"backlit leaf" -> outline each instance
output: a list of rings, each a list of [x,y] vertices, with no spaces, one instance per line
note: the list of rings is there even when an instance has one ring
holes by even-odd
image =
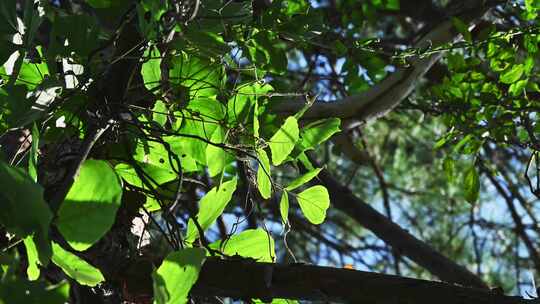
[[[334,134],[340,131],[340,126],[341,122],[339,118],[329,118],[316,121],[307,125],[303,130],[301,136],[300,146],[303,151],[315,148],[322,143],[327,140]]]
[[[326,216],[326,211],[328,208],[330,203],[329,196],[327,189],[323,185],[318,185],[309,188],[303,191],[297,195],[297,199],[302,211],[305,216],[311,223],[316,224],[321,224],[324,220]]]
[[[144,55],[147,60],[142,64],[141,73],[143,78],[144,84],[147,89],[151,91],[155,88],[160,87],[161,73],[160,65],[161,63],[160,53],[157,48],[153,48],[147,50]]]
[[[155,304],[187,304],[189,292],[199,277],[200,270],[206,258],[206,250],[201,248],[186,248],[184,249],[170,253],[163,261],[159,268],[152,274],[154,284]]]
[[[272,159],[272,163],[277,166],[281,164],[287,157],[293,149],[298,139],[299,135],[298,123],[296,119],[292,117],[288,117],[280,128],[272,137],[269,142],[269,146],[271,151]]]
[[[519,80],[523,74],[524,72],[524,66],[521,64],[517,64],[519,65],[514,65],[508,70],[503,73],[500,77],[500,81],[503,83],[507,84],[511,84]]]
[[[221,127],[217,127],[210,138],[210,142],[215,143],[213,144],[208,144],[206,150],[206,161],[208,168],[209,173],[211,177],[215,176],[221,173],[224,169],[226,165],[233,161],[231,154],[221,147],[214,145],[214,144],[224,144],[226,141],[226,131]]]
[[[292,181],[285,189],[289,191],[293,190],[299,187],[308,182],[312,179],[317,176],[322,169],[323,168],[317,168],[306,173]]]
[[[282,198],[281,196],[280,203],[279,207],[280,209],[280,213],[283,223],[288,223],[289,203],[288,193],[287,191],[283,191],[282,194]]]
[[[70,189],[64,201],[59,208],[57,222],[57,227],[68,243],[76,250],[81,251],[88,248],[97,241],[111,228],[116,216],[116,212],[120,206],[122,194],[122,188],[120,179],[106,161],[97,160],[86,160],[82,166],[79,175]]]
[[[217,241],[209,245],[210,248],[218,250],[228,256],[238,255],[243,257],[256,259],[259,262],[273,262],[275,257],[274,240],[265,230],[258,228],[260,229],[249,229],[244,231],[239,234],[235,234],[228,239],[223,241]]]
[[[272,189],[272,185],[270,171],[270,162],[266,153],[263,149],[258,149],[257,151],[259,163],[259,166],[257,170],[257,185],[260,193],[263,198],[267,199],[271,197]]]
[[[80,284],[90,286],[95,286],[105,280],[100,270],[91,265],[76,255],[64,249],[59,245],[53,242],[52,246],[53,250],[52,261],[64,271],[64,273],[76,281]]]
[[[237,180],[233,179],[213,188],[209,191],[206,194],[199,202],[199,211],[196,217],[199,224],[203,230],[208,229],[221,214],[231,199],[237,185]],[[190,219],[188,223],[187,232],[185,240],[188,242],[192,242],[200,235],[194,222]]]

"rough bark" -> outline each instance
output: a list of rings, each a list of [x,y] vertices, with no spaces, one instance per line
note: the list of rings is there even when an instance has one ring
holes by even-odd
[[[222,260],[208,259],[203,266],[198,280],[190,292],[192,296],[215,296],[230,297],[238,299],[247,299],[258,298],[266,301],[275,298],[282,298],[302,300],[312,300],[354,303],[382,303],[386,304],[401,303],[430,304],[434,303],[443,304],[490,304],[494,303],[507,304],[526,304],[537,303],[537,300],[526,300],[520,297],[505,296],[502,291],[497,292],[485,289],[471,288],[441,282],[437,282],[345,269],[299,264],[285,265],[265,263],[258,263],[242,260]]]

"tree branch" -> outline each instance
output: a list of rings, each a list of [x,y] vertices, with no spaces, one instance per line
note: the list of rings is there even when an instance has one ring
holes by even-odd
[[[318,176],[328,190],[332,201],[332,206],[348,215],[395,249],[398,253],[406,256],[436,276],[443,280],[454,283],[482,288],[487,288],[487,286],[479,277],[440,253],[424,242],[418,239],[395,223],[391,221],[368,204],[356,196],[346,187],[342,185],[331,176],[326,170],[322,170]]]
[[[442,57],[442,51],[424,57],[420,56],[413,59],[408,67],[398,69],[383,81],[377,84],[368,91],[336,101],[327,103],[319,102],[312,105],[304,115],[303,119],[318,119],[330,117],[337,117],[350,122],[343,129],[349,129],[357,125],[358,121],[362,122],[378,118],[387,114],[403,101],[414,89],[418,80]],[[451,20],[446,20],[436,26],[412,46],[416,49],[432,48],[453,42],[459,36],[454,29]],[[473,3],[475,8],[468,9],[458,17],[468,22],[479,18],[486,12],[488,7],[484,5],[483,1],[467,1],[467,8]],[[291,115],[299,111],[305,105],[300,102],[289,102],[276,105],[273,109],[275,113],[283,115]]]
[[[490,304],[494,303],[503,304],[526,304],[537,303],[537,300],[526,300],[520,297],[513,297],[485,289],[471,288],[440,282],[436,282],[346,269],[297,264],[288,265],[265,263],[258,263],[242,260],[226,260],[208,259],[203,266],[198,280],[190,292],[192,296],[219,296],[246,299],[258,298],[266,301],[275,298],[280,298],[304,300],[316,300],[352,303],[381,303],[385,304],[402,303],[429,304],[435,303],[442,304]]]

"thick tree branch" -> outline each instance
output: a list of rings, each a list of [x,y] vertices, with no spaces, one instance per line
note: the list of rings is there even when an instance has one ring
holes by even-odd
[[[319,174],[319,178],[329,191],[333,207],[343,212],[371,231],[381,239],[394,248],[398,253],[406,256],[442,280],[467,286],[472,286],[482,288],[488,287],[479,277],[440,253],[424,242],[418,239],[398,225],[393,222],[356,196],[346,187],[337,182],[325,169]]]
[[[437,282],[345,269],[298,264],[286,265],[263,263],[258,263],[242,260],[224,260],[208,259],[203,266],[198,281],[190,292],[192,296],[220,296],[241,299],[257,298],[267,300],[274,298],[281,298],[305,300],[314,300],[353,303],[381,303],[385,304],[402,303],[429,304],[435,303],[442,304],[490,304],[494,303],[507,304],[526,304],[537,303],[537,300],[526,300],[520,297],[513,297],[485,289],[469,288],[441,282]]]
[[[356,122],[366,121],[383,116],[399,105],[414,89],[418,80],[442,57],[443,51],[426,56],[420,56],[413,59],[408,67],[398,69],[383,81],[364,93],[347,97],[341,100],[326,103],[320,102],[314,104],[304,115],[303,119],[317,119],[331,117],[337,117],[349,121],[345,129],[356,126]],[[446,20],[436,26],[414,44],[413,48],[420,49],[438,47],[454,41],[459,36],[453,27],[451,20]],[[480,17],[486,12],[488,7],[484,5],[484,1],[466,1],[468,9],[462,14],[458,16],[467,22],[471,22]],[[290,102],[277,105],[273,109],[276,114],[291,115],[299,111],[305,105],[300,102]]]

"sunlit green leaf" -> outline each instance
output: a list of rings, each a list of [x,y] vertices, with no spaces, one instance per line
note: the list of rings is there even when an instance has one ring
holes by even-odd
[[[164,126],[167,121],[167,117],[168,109],[166,105],[163,101],[159,100],[157,100],[154,105],[153,109],[152,110],[152,117],[153,121],[157,122],[159,125]]]
[[[197,280],[199,275],[200,270],[206,258],[206,250],[201,248],[187,248],[169,254],[163,261],[160,267],[152,274],[154,285],[155,304],[187,304],[189,292]]]
[[[53,242],[52,246],[53,252],[52,259],[53,263],[60,267],[66,274],[80,284],[90,286],[94,286],[105,280],[100,270],[91,265],[76,255],[64,249],[59,245]]]
[[[263,198],[266,199],[270,198],[272,193],[272,185],[270,167],[270,162],[266,153],[262,148],[257,150],[259,165],[257,172],[257,185],[260,193]]]
[[[248,258],[256,259],[259,262],[273,262],[275,258],[274,240],[264,229],[249,229],[237,234],[236,234],[225,240],[221,241],[217,241],[209,245],[210,248],[221,251],[223,253],[230,256],[237,255]]]
[[[190,98],[203,97],[215,97],[222,86],[223,76],[223,66],[218,63],[214,63],[198,57],[182,52],[171,59],[171,66],[169,78],[172,84],[183,87],[188,89]]]
[[[199,211],[196,217],[197,221],[202,229],[204,230],[208,229],[223,212],[224,209],[231,199],[237,185],[237,180],[233,179],[213,188],[209,191],[206,194],[199,202]],[[185,240],[188,242],[192,242],[200,235],[194,222],[190,219],[188,223],[187,231]]]
[[[37,266],[42,264],[39,262],[38,249],[34,241],[32,236],[29,236],[24,239],[24,243],[27,255],[28,262],[27,275],[29,280],[33,281],[38,279],[40,275],[40,268]]]
[[[269,146],[271,151],[272,159],[272,163],[277,166],[281,164],[287,157],[293,149],[298,139],[299,135],[298,123],[296,119],[292,117],[288,117],[280,128],[272,137],[269,141]]]
[[[33,63],[24,61],[22,65],[19,73],[18,78],[16,84],[22,84],[26,85],[30,89],[35,89],[37,85],[39,85],[49,73],[49,70],[46,63],[42,62],[43,63]]]
[[[164,168],[156,165],[141,163],[137,163],[143,173],[147,179],[149,184],[155,186],[153,182],[157,183],[158,185],[177,179],[179,175],[170,169]],[[135,186],[145,189],[149,187],[139,178],[139,177],[135,169],[131,166],[127,164],[118,164],[115,168],[115,170],[120,177],[128,183]]]
[[[326,211],[328,208],[330,203],[328,191],[325,187],[321,185],[317,185],[309,188],[303,191],[297,195],[297,200],[305,217],[313,224],[321,224],[324,220],[326,216]]]
[[[159,50],[157,48],[147,49],[144,55],[147,60],[142,64],[141,73],[143,78],[144,84],[147,89],[151,91],[156,88],[160,86],[161,76],[161,68],[160,70],[161,59]]]
[[[215,145],[214,144],[224,144],[226,141],[226,132],[222,127],[218,127],[214,131],[210,140],[213,144],[208,144],[206,150],[206,161],[208,168],[209,173],[211,177],[215,176],[221,173],[224,169],[226,165],[233,161],[234,158],[225,149]]]
[[[34,182],[37,182],[37,163],[38,159],[39,137],[39,131],[37,128],[36,124],[34,122],[31,133],[31,137],[32,145],[30,151],[28,165],[28,171],[30,176]]]
[[[167,136],[163,139],[170,143],[171,146],[175,152],[182,156],[185,155],[195,160],[202,165],[206,165],[207,156],[206,156],[207,142],[211,140],[211,137],[218,125],[214,122],[202,119],[198,115],[194,114],[186,113],[184,120],[183,125],[179,131],[181,135],[177,136]]]
[[[226,114],[226,109],[224,105],[220,102],[214,98],[199,97],[190,101],[187,108],[192,111],[192,116],[199,120],[215,123],[224,119]]]
[[[500,77],[500,81],[503,83],[507,84],[511,84],[519,80],[523,74],[524,70],[524,66],[521,64],[517,64],[519,65],[514,65],[508,70],[503,73]]]
[[[57,227],[68,243],[76,250],[82,251],[88,248],[97,241],[111,228],[116,216],[116,212],[120,206],[122,194],[122,186],[119,178],[107,162],[99,160],[86,160],[81,167],[79,175],[70,189],[58,212]]]
[[[281,218],[282,218],[283,223],[288,223],[289,203],[288,192],[283,190],[279,205]]]
[[[289,191],[293,190],[303,185],[308,182],[312,179],[317,176],[322,169],[323,168],[317,168],[306,173],[292,181],[285,189]]]
[[[315,148],[322,143],[327,140],[334,134],[340,131],[340,126],[341,122],[339,118],[329,118],[325,119],[319,120],[309,124],[303,128],[301,136],[300,146],[303,151]]]
[[[228,100],[227,107],[227,113],[228,121],[232,123],[239,123],[247,121],[247,116],[255,102],[259,97],[266,95],[274,89],[268,84],[263,84],[259,82],[252,82],[254,83],[243,84],[238,88],[236,94],[232,98]],[[259,110],[257,109],[257,116]]]

